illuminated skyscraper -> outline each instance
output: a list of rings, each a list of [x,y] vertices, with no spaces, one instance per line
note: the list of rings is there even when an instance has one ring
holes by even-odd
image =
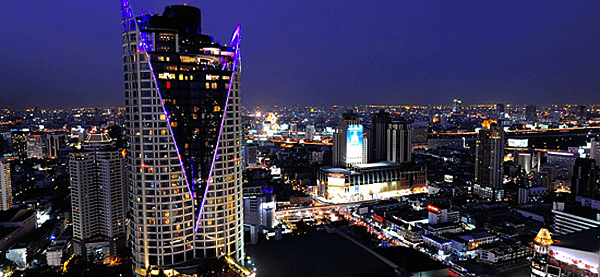
[[[189,6],[168,6],[162,15],[145,15],[134,18],[127,0],[122,0],[124,83],[126,102],[126,124],[128,144],[127,163],[130,170],[128,185],[132,220],[130,225],[134,271],[138,276],[145,276],[149,269],[153,275],[162,269],[168,272],[195,265],[192,260],[228,255],[238,261],[243,258],[243,224],[241,174],[240,78],[241,60],[239,49],[240,27],[236,29],[229,46],[216,43],[210,36],[201,33],[201,9]]]
[[[366,162],[363,151],[363,127],[361,124],[357,114],[350,111],[343,115],[339,123],[338,130],[334,133],[333,142],[333,166],[344,167],[344,168],[354,164],[361,164]]]
[[[12,204],[12,190],[11,181],[10,166],[9,162],[4,159],[0,161],[0,210],[4,211],[9,210]]]
[[[486,120],[483,128],[479,131],[476,148],[475,177],[475,193],[484,197],[500,201],[503,197],[503,169],[502,165],[504,156],[504,146],[505,136],[504,132],[494,121]]]
[[[111,139],[107,134],[89,134],[80,149],[70,154],[69,160],[71,183],[71,199],[73,218],[73,237],[75,252],[92,261],[100,257],[105,261],[108,261],[116,256],[119,250],[123,249],[126,243],[126,225],[125,221],[126,201],[124,194],[125,187],[124,174],[124,162],[121,151],[116,148],[116,141]]]

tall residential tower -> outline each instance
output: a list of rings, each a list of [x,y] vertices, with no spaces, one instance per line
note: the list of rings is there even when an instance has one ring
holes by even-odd
[[[125,216],[126,208],[124,172],[124,162],[121,150],[116,147],[116,140],[111,139],[106,133],[88,135],[81,148],[70,154],[69,158],[71,185],[71,199],[73,219],[73,236],[75,252],[89,260],[99,259],[108,261],[117,256],[118,252],[126,246],[126,229]]]
[[[475,176],[475,193],[485,198],[499,201],[504,198],[503,189],[503,164],[505,136],[504,131],[498,126],[496,120],[485,120],[482,128],[479,132],[476,147]]]
[[[403,117],[397,118],[393,118],[389,113],[381,109],[378,113],[374,114],[372,121],[371,128],[368,132],[369,136],[368,145],[368,158],[369,162],[373,162],[388,161],[396,163],[402,163],[411,162],[412,158],[412,139],[413,129],[410,121],[405,120]]]
[[[11,184],[10,163],[5,159],[1,159],[0,162],[0,210],[5,211],[10,209],[12,204],[12,188]]]
[[[243,258],[243,224],[241,174],[240,75],[241,66],[240,47],[240,26],[236,29],[229,45],[217,44],[210,36],[202,34],[200,9],[184,5],[167,6],[162,15],[145,15],[134,17],[127,0],[122,0],[124,83],[126,101],[127,157],[131,223],[131,238],[134,273],[143,277],[150,271],[154,274],[161,270],[168,272],[196,265],[190,261],[226,255],[238,261]]]

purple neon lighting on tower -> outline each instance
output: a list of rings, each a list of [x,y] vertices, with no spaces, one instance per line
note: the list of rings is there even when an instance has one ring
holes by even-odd
[[[241,31],[241,25],[238,25],[231,39],[232,45],[235,40],[236,42],[234,57],[234,62],[232,76],[231,76],[228,90],[227,97],[224,109],[218,137],[217,138],[216,148],[213,155],[213,159],[211,165],[208,178],[206,181],[207,183],[205,187],[196,223],[194,227],[194,232],[197,232],[202,216],[203,210],[205,203],[213,172],[215,163],[218,156],[218,150],[228,108],[229,100],[233,83],[235,72],[236,71],[240,56],[239,48]]]
[[[137,32],[136,32],[139,36],[141,41],[138,45],[138,51],[144,51],[146,56],[147,62],[149,66],[153,76],[158,96],[159,96],[161,104],[170,132],[178,157],[184,176],[184,180],[188,188],[188,192],[193,200],[195,198],[195,194],[193,189],[186,177],[185,167],[181,158],[179,147],[177,145],[167,111],[164,105],[164,101],[162,97],[152,65],[150,59],[150,55],[146,52],[151,48],[148,41],[148,36],[146,35],[143,36],[139,31],[140,29],[137,21],[134,20]],[[128,10],[127,14],[131,16],[124,19],[129,19],[133,17],[130,6],[128,0],[121,0],[122,6],[126,5],[124,10]]]
[[[177,144],[165,104],[161,94],[152,64],[150,61],[150,55],[146,52],[152,51],[147,34],[141,34],[139,25],[133,16],[128,0],[121,0],[122,14],[124,21],[129,20],[133,20],[135,27],[140,38],[140,42],[138,45],[138,51],[145,52],[148,64],[152,73],[157,92],[160,99],[163,110],[175,147],[182,170],[185,177],[184,179],[188,188],[188,190],[192,198],[195,199],[196,195],[193,187],[188,180],[184,164],[181,158],[180,150]],[[230,45],[231,46],[235,45],[234,62],[232,70],[233,72],[230,80],[228,92],[218,136],[209,173],[209,174],[203,194],[197,220],[194,228],[194,232],[197,232],[202,215],[208,191],[211,181],[215,163],[218,157],[218,150],[227,112],[235,72],[241,59],[240,50],[239,50],[241,31],[241,25],[238,25],[233,33]],[[227,62],[223,66],[223,70],[226,70]],[[124,26],[124,31],[126,31],[128,27]]]
[[[149,54],[146,51],[146,58],[153,76],[157,92],[160,99],[163,110],[167,124],[169,127],[170,133],[173,140],[178,157],[183,173],[186,184],[191,197],[194,199],[195,197],[195,193],[193,188],[188,181],[186,172],[185,167],[181,158],[179,147],[177,146],[177,142],[175,138],[174,134],[165,105],[163,104],[165,103],[162,97],[153,68],[151,63]]]

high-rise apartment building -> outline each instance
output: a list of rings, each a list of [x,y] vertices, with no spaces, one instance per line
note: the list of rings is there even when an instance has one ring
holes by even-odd
[[[333,149],[332,158],[333,166],[343,167],[344,168],[356,164],[361,164],[367,162],[363,160],[364,155],[363,146],[363,127],[360,122],[358,115],[350,111],[343,115],[339,123],[338,128],[333,137]]]
[[[58,158],[59,154],[59,150],[66,147],[66,134],[57,132],[56,133],[52,133],[46,134],[45,139],[45,156],[49,158]]]
[[[388,161],[396,163],[403,163],[411,161],[412,151],[412,138],[413,130],[410,122],[403,118],[397,119],[391,117],[391,115],[383,110],[381,110],[373,116],[371,127],[368,131],[368,158],[369,162],[373,162]]]
[[[402,118],[391,121],[387,128],[387,132],[386,136],[387,140],[387,161],[398,163],[403,163],[412,161],[412,128],[411,123],[403,118]]]
[[[5,158],[0,161],[0,210],[3,211],[9,210],[12,204],[12,188],[11,183],[10,164]]]
[[[127,0],[122,0],[124,81],[126,104],[127,158],[131,222],[131,240],[134,271],[138,277],[161,270],[169,273],[191,265],[192,260],[228,255],[239,262],[243,257],[243,232],[241,152],[240,79],[241,64],[240,49],[240,27],[236,29],[230,44],[224,45],[214,42],[212,37],[201,33],[201,10],[196,7],[175,5],[167,7],[162,15],[144,15],[134,18]]]
[[[126,243],[126,227],[125,219],[126,207],[124,171],[124,160],[121,149],[116,149],[116,141],[111,139],[106,133],[101,134],[92,134],[88,135],[81,148],[70,154],[69,160],[71,183],[71,199],[73,219],[73,238],[75,252],[89,260],[94,261],[100,260],[108,261],[116,256]]]
[[[503,186],[503,166],[505,133],[494,121],[486,120],[483,128],[479,132],[476,144],[475,179],[475,193],[490,199],[499,200],[503,198],[502,190]]]
[[[376,162],[383,161],[387,160],[387,130],[388,126],[392,121],[390,114],[384,110],[380,110],[380,111],[374,114],[372,120],[371,126],[368,132],[368,162]]]

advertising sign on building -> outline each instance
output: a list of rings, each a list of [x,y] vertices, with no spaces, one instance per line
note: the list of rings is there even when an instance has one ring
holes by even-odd
[[[509,148],[510,147],[521,148],[527,148],[528,146],[528,139],[509,139],[507,140]]]
[[[347,127],[347,142],[346,163],[351,164],[359,164],[362,162],[363,148],[363,125],[352,125]]]

